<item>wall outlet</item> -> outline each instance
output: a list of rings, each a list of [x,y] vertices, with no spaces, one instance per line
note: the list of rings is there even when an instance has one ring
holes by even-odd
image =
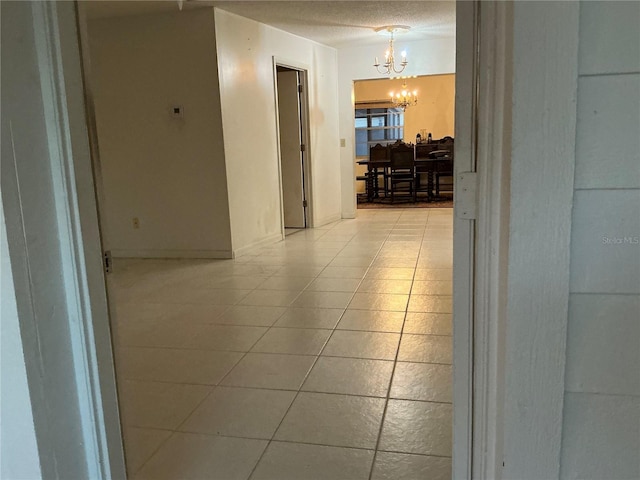
[[[340,147],[346,147],[346,139],[342,138],[340,140]]]
[[[139,219],[138,217],[134,217],[132,220],[133,227],[134,229],[138,229],[140,228],[140,224]]]

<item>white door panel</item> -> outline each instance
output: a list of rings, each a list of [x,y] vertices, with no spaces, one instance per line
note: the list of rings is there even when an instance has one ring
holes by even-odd
[[[300,110],[298,87],[298,72],[293,70],[277,71],[277,80],[280,145],[284,217],[284,228],[305,228],[304,192],[303,183],[303,171],[301,145]]]

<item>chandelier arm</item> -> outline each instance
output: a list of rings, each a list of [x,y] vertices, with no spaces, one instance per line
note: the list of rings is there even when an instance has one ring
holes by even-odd
[[[389,47],[385,55],[385,61],[382,66],[383,68],[381,71],[380,66],[376,56],[376,61],[373,66],[375,66],[379,74],[388,75],[392,73],[398,74],[404,71],[405,68],[408,63],[406,56],[403,51],[402,60],[397,68],[396,68],[394,47],[395,33],[395,29],[408,29],[408,27],[396,26],[389,26],[384,28],[389,34]],[[383,30],[381,29],[375,31]]]

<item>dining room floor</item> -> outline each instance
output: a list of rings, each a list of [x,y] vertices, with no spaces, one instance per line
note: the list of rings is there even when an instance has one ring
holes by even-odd
[[[128,476],[135,479],[310,480],[424,479],[442,480],[451,478],[452,426],[452,209],[406,209],[359,210],[357,218],[301,231],[235,260],[163,260],[117,259],[108,280],[109,294],[116,308],[112,325]]]

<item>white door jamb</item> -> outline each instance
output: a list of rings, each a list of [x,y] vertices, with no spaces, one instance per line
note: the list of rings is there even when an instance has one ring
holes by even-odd
[[[504,328],[506,294],[503,284],[507,274],[509,213],[509,155],[510,139],[504,128],[510,121],[510,74],[507,70],[510,60],[512,6],[505,2],[457,1],[456,94],[456,167],[454,237],[454,423],[453,479],[499,479],[502,459],[502,423],[500,418],[502,395]]]
[[[100,236],[83,92],[81,60],[77,27],[76,4],[69,2],[33,2],[34,30],[37,44],[43,99],[48,108],[45,113],[50,152],[55,162],[52,166],[52,179],[58,200],[57,205],[61,247],[65,268],[64,274],[70,325],[76,371],[72,372],[76,377],[81,416],[86,444],[84,446],[89,476],[97,479],[126,478],[117,398]]]

